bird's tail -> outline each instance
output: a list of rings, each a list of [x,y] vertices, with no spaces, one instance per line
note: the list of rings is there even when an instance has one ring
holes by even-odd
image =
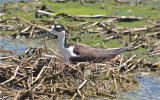
[[[119,54],[125,51],[129,51],[134,47],[132,46],[127,46],[129,47],[119,48],[119,51],[118,49],[117,54]]]

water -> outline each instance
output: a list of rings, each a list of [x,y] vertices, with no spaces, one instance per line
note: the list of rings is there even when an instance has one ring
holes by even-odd
[[[153,75],[147,74],[149,75],[138,75],[134,76],[134,80],[135,79],[140,82],[140,86],[138,87],[137,88],[135,91],[126,93],[121,93],[123,94],[118,95],[118,98],[124,100],[128,99],[131,100],[160,100],[160,76],[158,75]]]
[[[15,52],[11,54],[12,53],[6,53],[0,52],[0,57],[4,55],[16,55],[23,54],[25,50],[29,47],[40,47],[44,48],[44,44],[43,43],[40,39],[26,39],[22,38],[16,39],[6,39],[0,38],[0,47],[2,47],[6,50],[11,50],[15,51]],[[47,41],[46,44],[47,47],[50,47],[54,49],[57,49],[57,43],[56,43],[52,41]]]

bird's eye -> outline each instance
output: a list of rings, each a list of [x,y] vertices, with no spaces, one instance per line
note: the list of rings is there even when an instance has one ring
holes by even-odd
[[[54,29],[58,32],[61,32],[62,30],[62,28],[58,27],[57,27]]]

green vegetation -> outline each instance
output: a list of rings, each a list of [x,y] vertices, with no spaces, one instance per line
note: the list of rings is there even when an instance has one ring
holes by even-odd
[[[37,19],[33,16],[36,11],[40,5],[46,5],[48,9],[54,11],[54,15],[55,14],[63,13],[64,12],[73,16],[80,15],[92,15],[103,14],[107,16],[123,16],[128,15],[126,16],[131,16],[144,17],[142,18],[147,19],[149,18],[151,20],[155,19],[160,16],[159,9],[153,1],[146,4],[141,4],[134,6],[132,6],[128,4],[121,4],[111,1],[113,0],[106,2],[86,3],[86,5],[84,6],[79,3],[81,2],[67,2],[61,3],[42,0],[40,1],[42,2],[38,2],[24,3],[23,2],[17,3],[9,3],[9,12],[12,12],[12,15],[8,14],[3,18],[9,18],[12,16],[18,16],[28,20],[36,21],[41,19]],[[130,27],[137,27],[145,25],[149,25],[149,23],[148,23],[143,20],[142,21],[130,22],[113,23],[113,24],[121,26]],[[105,5],[105,7],[104,9],[100,9],[101,5]],[[105,20],[103,19],[93,19],[96,20]],[[49,19],[47,18],[43,17],[43,19]],[[65,20],[60,19],[60,20],[64,21]],[[68,24],[69,23],[64,22],[64,23]],[[92,19],[91,19],[89,20],[94,20]]]

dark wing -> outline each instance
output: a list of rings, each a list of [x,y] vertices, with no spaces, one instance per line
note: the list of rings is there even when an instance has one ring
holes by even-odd
[[[80,55],[79,57],[71,57],[71,58],[73,62],[84,61],[91,61],[97,59],[97,58],[102,60],[106,59],[110,59],[114,57],[122,52],[126,51],[131,49],[132,47],[116,48],[110,49],[106,49],[96,48],[88,45],[78,44],[74,44],[75,47],[73,51],[75,54]]]
[[[102,49],[105,51],[101,54],[104,54],[100,57],[103,59],[108,59],[112,58],[125,51],[132,50],[130,49],[134,47],[130,46],[129,47],[119,48],[114,48],[106,49]]]

